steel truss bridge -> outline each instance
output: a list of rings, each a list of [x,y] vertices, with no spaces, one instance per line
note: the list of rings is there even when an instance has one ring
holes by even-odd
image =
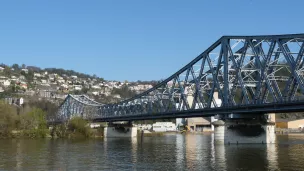
[[[80,116],[86,119],[90,119],[98,121],[144,120],[149,119],[168,118],[210,116],[217,114],[222,115],[233,113],[246,114],[252,113],[257,114],[263,114],[271,112],[287,112],[304,111],[304,85],[303,81],[304,69],[304,61],[303,57],[304,47],[304,34],[292,34],[287,35],[247,36],[223,36],[188,64],[175,73],[152,88],[129,99],[113,104],[101,104],[83,95],[68,95],[60,107],[56,117],[53,121],[65,121],[74,116]],[[218,94],[218,100],[214,95],[216,91]]]

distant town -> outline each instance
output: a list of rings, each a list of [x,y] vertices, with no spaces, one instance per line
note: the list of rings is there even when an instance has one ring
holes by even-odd
[[[138,81],[134,82],[122,81],[108,81],[94,75],[83,74],[72,70],[67,70],[55,68],[48,68],[42,69],[38,67],[14,64],[10,66],[4,64],[0,64],[0,95],[3,97],[28,97],[35,96],[42,98],[53,100],[62,100],[69,94],[85,94],[101,103],[111,103],[120,101],[131,97],[148,89],[153,87],[153,85],[157,84],[157,81]]]

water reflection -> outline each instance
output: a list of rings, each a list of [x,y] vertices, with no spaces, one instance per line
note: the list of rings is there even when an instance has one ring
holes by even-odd
[[[131,138],[131,142],[132,154],[132,164],[138,163],[137,162],[137,154],[138,140],[136,137],[132,137],[134,138]]]
[[[211,137],[212,140],[210,144],[211,148],[211,161],[213,170],[227,170],[226,165],[226,158],[225,149],[225,145],[221,144],[219,144],[215,145],[214,140],[214,134],[212,134]]]
[[[303,153],[304,149],[304,137],[281,136],[277,137],[278,144],[274,144],[260,145],[256,144],[244,145],[214,145],[213,140],[213,135],[189,134],[172,134],[161,137],[145,137],[142,141],[135,138],[114,139],[80,140],[75,141],[69,140],[34,140],[28,139],[0,140],[1,147],[0,150],[0,170],[304,170],[304,157]]]
[[[21,170],[22,168],[22,154],[21,156],[22,152],[22,150],[21,152],[22,148],[21,145],[20,140],[16,140],[15,144],[16,142],[16,170]]]
[[[267,144],[267,156],[268,164],[268,168],[271,168],[273,170],[279,170],[278,163],[278,158],[277,145],[275,144]]]
[[[181,134],[177,134],[176,137],[176,143],[175,141],[176,146],[175,155],[176,159],[175,164],[176,162],[176,168],[179,170],[183,168],[184,168],[185,154],[185,150],[184,146],[185,142],[185,136],[184,136]]]

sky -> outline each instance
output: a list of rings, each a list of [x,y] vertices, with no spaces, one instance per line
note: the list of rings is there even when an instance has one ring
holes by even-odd
[[[304,0],[193,0],[189,1],[181,0],[55,0],[0,0],[0,63],[11,65],[15,63],[44,68],[53,67],[73,70],[88,74],[94,74],[107,80],[130,81],[142,80],[143,81],[164,79],[173,74],[201,53],[223,35],[251,35],[304,33],[304,15],[303,10]]]

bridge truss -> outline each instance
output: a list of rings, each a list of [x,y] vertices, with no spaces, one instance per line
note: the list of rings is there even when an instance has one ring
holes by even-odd
[[[65,120],[75,115],[102,121],[119,120],[126,120],[183,117],[204,116],[218,114],[227,114],[233,112],[245,113],[256,112],[262,113],[280,111],[293,111],[304,110],[303,102],[304,98],[304,82],[303,84],[304,64],[303,56],[304,48],[304,34],[286,35],[250,36],[223,36],[197,57],[178,71],[152,88],[129,99],[113,104],[108,104],[104,105],[91,100],[85,96],[77,96],[69,95],[59,109],[57,120]],[[217,103],[216,91],[221,103]]]

